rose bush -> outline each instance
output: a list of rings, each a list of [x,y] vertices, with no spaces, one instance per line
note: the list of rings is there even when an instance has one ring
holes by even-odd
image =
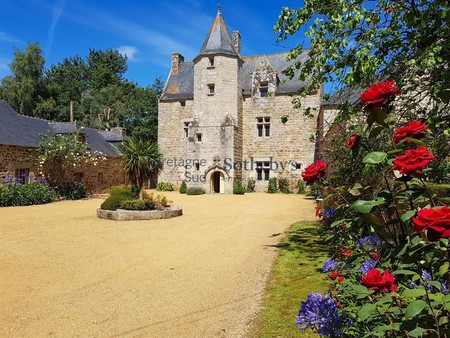
[[[346,147],[348,147],[350,149],[355,149],[359,144],[361,137],[357,134],[353,134],[345,143]]]
[[[449,148],[440,146],[448,143],[449,131],[439,127],[439,123],[434,120],[432,128],[423,123],[428,116],[418,114],[410,124],[403,116],[395,114],[393,101],[400,92],[391,80],[370,87],[361,97],[362,111],[368,125],[360,126],[361,118],[356,121],[341,122],[341,126],[347,133],[340,133],[332,140],[327,162],[332,164],[333,171],[324,176],[305,175],[304,179],[321,191],[322,200],[316,201],[321,230],[331,250],[331,256],[321,269],[334,284],[328,297],[333,304],[339,304],[339,311],[346,316],[335,329],[322,337],[447,337],[450,330],[450,204],[450,173],[448,166],[442,165],[449,156]],[[354,135],[360,136],[357,146],[349,151],[355,140]],[[440,177],[440,183],[433,182],[433,177]],[[302,329],[309,324],[303,320]],[[321,324],[330,327],[325,321]]]

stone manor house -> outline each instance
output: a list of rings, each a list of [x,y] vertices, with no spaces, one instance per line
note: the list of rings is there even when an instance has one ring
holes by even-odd
[[[288,52],[253,56],[241,56],[241,36],[237,30],[231,36],[219,9],[198,55],[188,63],[180,53],[173,53],[171,70],[159,103],[158,143],[164,158],[163,168],[158,181],[170,182],[178,187],[184,179],[189,187],[202,187],[209,193],[232,193],[234,180],[246,181],[251,178],[256,180],[256,191],[267,191],[269,177],[286,177],[292,186],[296,186],[302,172],[315,159],[317,134],[323,94],[323,90],[300,100],[302,109],[295,109],[292,102],[304,83],[297,79],[289,80],[280,72],[291,64],[286,59]],[[303,113],[308,106],[315,117],[307,119]],[[299,59],[308,57],[305,52]]]

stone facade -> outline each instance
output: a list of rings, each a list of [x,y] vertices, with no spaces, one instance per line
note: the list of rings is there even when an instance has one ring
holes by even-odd
[[[111,186],[125,183],[125,176],[120,165],[120,158],[111,158],[99,162],[96,166],[91,165],[80,166],[69,170],[67,177],[80,181],[84,184],[88,193],[104,193],[108,192]],[[7,177],[18,177],[24,179],[27,184],[35,179],[43,176],[35,159],[35,152],[33,148],[10,145],[0,145],[0,182],[4,182]]]
[[[158,141],[160,150],[164,158],[164,165],[158,181],[170,182],[178,187],[184,179],[189,187],[202,187],[209,193],[231,193],[236,180],[246,181],[250,178],[256,180],[256,190],[266,191],[270,177],[286,177],[295,188],[305,166],[313,162],[316,150],[315,143],[322,91],[302,99],[302,107],[310,107],[313,118],[304,117],[304,108],[296,109],[292,103],[303,84],[297,79],[284,81],[281,70],[287,68],[286,53],[244,57],[240,55],[241,36],[236,30],[231,37],[219,10],[198,56],[191,62],[185,62],[183,56],[177,52],[172,55],[172,69],[159,103]]]

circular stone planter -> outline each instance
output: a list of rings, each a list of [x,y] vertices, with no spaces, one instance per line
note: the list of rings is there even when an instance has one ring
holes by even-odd
[[[180,216],[182,215],[182,208],[179,206],[172,206],[162,210],[154,210],[138,211],[119,209],[115,211],[109,210],[97,209],[97,218],[121,221],[136,220],[142,220],[165,219]]]

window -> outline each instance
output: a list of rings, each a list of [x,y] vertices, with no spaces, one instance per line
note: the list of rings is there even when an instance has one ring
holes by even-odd
[[[188,127],[190,122],[184,122],[184,137],[187,138],[188,138],[189,134],[189,129]]]
[[[260,97],[267,97],[268,95],[268,82],[261,82],[259,87]]]
[[[260,181],[268,181],[270,177],[270,162],[256,162],[256,166],[257,180]]]
[[[213,84],[208,84],[207,87],[208,85],[208,90],[207,94],[210,95],[214,95],[215,93],[215,85]]]
[[[15,177],[19,179],[21,184],[28,184],[29,182],[29,169],[16,169],[15,172]]]
[[[270,130],[271,118],[269,117],[258,117],[257,120],[257,136],[260,137],[270,137]]]
[[[186,101],[180,101],[180,106],[184,107],[185,105],[186,107]]]
[[[103,172],[98,172],[97,177],[97,182],[101,184],[104,182],[103,176]]]
[[[209,57],[209,61],[208,68],[212,68],[215,67],[215,62],[214,57]]]
[[[299,162],[295,162],[295,166],[296,170],[300,170],[302,166],[303,165]]]
[[[202,134],[201,133],[197,133],[196,135],[196,139],[198,143],[201,143],[202,141]]]

